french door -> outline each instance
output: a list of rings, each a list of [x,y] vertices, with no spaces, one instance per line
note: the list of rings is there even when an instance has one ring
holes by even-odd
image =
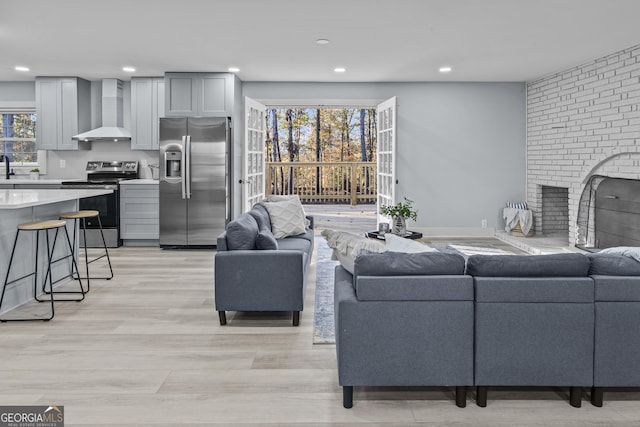
[[[245,130],[244,153],[244,159],[242,183],[243,192],[243,212],[248,211],[254,204],[263,200],[265,196],[265,123],[266,106],[250,98],[245,97]]]
[[[380,207],[396,204],[395,196],[396,174],[395,160],[396,144],[396,97],[392,97],[377,106],[378,125],[377,138],[377,213],[377,222],[388,222],[388,218],[380,214]]]

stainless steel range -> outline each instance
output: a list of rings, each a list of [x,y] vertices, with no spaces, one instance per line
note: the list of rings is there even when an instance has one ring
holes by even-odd
[[[118,247],[122,245],[119,229],[120,219],[119,183],[123,180],[138,179],[138,161],[88,161],[86,169],[88,178],[84,181],[67,181],[62,183],[62,188],[89,188],[112,189],[113,193],[88,198],[80,199],[79,204],[79,210],[96,210],[100,212],[100,217],[106,242],[108,247]],[[87,247],[102,247],[102,241],[99,231],[99,222],[95,218],[86,220]],[[79,233],[82,239],[83,233]]]

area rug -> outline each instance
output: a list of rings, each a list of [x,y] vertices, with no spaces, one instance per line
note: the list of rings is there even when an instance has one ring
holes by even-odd
[[[316,267],[315,301],[314,314],[313,344],[335,344],[334,318],[334,267],[340,263],[337,261],[331,260],[332,250],[327,244],[326,240],[321,236],[315,236],[315,245],[317,258]]]
[[[445,253],[453,253],[461,255],[466,258],[472,255],[510,255],[514,252],[509,252],[488,243],[469,242],[451,243],[436,243],[430,242],[428,245]]]

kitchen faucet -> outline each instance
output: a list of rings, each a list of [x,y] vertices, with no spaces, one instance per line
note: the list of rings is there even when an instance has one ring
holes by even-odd
[[[7,181],[10,177],[10,160],[8,155],[0,155],[0,162],[4,161],[5,165],[6,172],[5,173],[5,179],[7,179]]]

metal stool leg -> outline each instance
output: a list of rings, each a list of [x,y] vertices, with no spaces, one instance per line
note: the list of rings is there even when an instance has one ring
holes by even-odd
[[[103,245],[107,259],[110,271],[110,275],[109,277],[105,277],[105,279],[109,280],[114,277],[114,275],[109,255],[106,243],[104,236],[103,229],[100,217],[98,214],[98,219],[101,237],[103,242]]]
[[[5,279],[1,295],[0,296],[0,308],[1,308],[4,298],[7,286],[12,283],[16,282],[30,276],[34,276],[34,298],[37,298],[37,271],[39,242],[39,232],[40,230],[36,231],[35,270],[31,273],[10,281],[9,280],[10,273],[20,232],[18,228],[15,238]],[[51,292],[50,298],[51,310],[51,314],[49,317],[41,318],[24,318],[10,319],[4,318],[0,319],[0,322],[19,321],[49,321],[55,316],[53,292]],[[49,255],[49,244],[48,233],[44,230],[47,235],[47,250],[49,265],[49,269],[51,258]],[[52,291],[52,285],[50,281],[50,288]],[[45,300],[37,300],[40,302],[45,302]],[[45,284],[46,282],[46,275],[45,277]]]
[[[47,282],[43,282],[42,290],[46,294],[53,293],[53,284],[58,282],[68,277],[73,278],[73,273],[74,269],[79,272],[78,267],[74,257],[71,243],[66,226],[63,226],[70,254],[56,260],[52,260],[58,235],[59,229],[56,229],[53,246],[49,255],[49,265],[48,272],[50,283],[50,291],[46,291],[45,287]],[[51,265],[66,258],[71,256],[72,262],[70,274],[59,279],[54,282],[52,279]],[[57,291],[58,294],[69,294],[76,295],[80,293],[81,297],[74,299],[58,299],[55,301],[64,302],[79,302],[84,300],[86,292],[83,287],[82,282],[78,277],[80,290],[78,291]],[[47,240],[48,238],[48,232],[47,234]]]

